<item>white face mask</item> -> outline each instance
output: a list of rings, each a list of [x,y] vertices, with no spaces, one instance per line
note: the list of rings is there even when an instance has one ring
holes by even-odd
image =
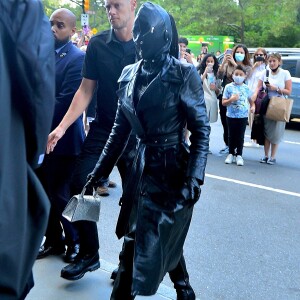
[[[246,77],[241,76],[237,76],[233,75],[232,77],[233,79],[236,84],[242,84],[244,82],[245,78]]]

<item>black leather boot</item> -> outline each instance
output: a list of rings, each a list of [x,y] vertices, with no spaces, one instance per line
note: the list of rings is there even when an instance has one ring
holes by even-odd
[[[112,279],[114,281],[116,279],[118,271],[119,271],[119,266],[112,271],[110,279]]]
[[[189,282],[189,276],[186,267],[185,261],[183,255],[182,255],[178,264],[175,269],[169,272],[169,275],[171,280],[174,284],[174,288],[176,289],[177,296],[177,300],[195,300],[196,298],[194,291],[191,286]]]
[[[129,235],[125,235],[124,240],[123,247],[119,257],[120,258],[119,265],[114,282],[113,288],[110,300],[133,300],[135,297],[131,295],[132,277],[133,262],[134,246],[134,239]]]

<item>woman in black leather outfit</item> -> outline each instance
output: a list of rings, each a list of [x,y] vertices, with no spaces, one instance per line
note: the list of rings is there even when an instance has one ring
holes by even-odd
[[[199,199],[203,182],[208,150],[210,128],[206,112],[201,80],[194,66],[189,64],[182,64],[169,54],[172,37],[172,29],[169,14],[158,5],[146,2],[141,7],[136,16],[133,30],[134,42],[141,59],[138,63],[125,67],[119,80],[120,84],[118,109],[114,126],[104,149],[94,170],[89,176],[87,185],[95,186],[102,177],[108,176],[124,148],[132,129],[138,138],[138,150],[121,200],[122,205],[116,231],[119,238],[124,237],[123,249],[120,258],[120,266],[111,297],[112,300],[134,299],[136,295],[151,295],[155,294],[161,281],[166,273],[175,269],[181,261],[184,265],[183,246],[190,223],[194,204]],[[195,294],[190,286],[187,274],[178,284],[182,286],[182,292],[177,299],[195,300]],[[184,141],[184,129],[186,125],[191,134],[190,138],[191,144],[188,149]]]

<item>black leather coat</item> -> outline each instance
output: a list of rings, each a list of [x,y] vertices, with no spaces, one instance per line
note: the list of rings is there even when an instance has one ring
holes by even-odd
[[[125,145],[132,128],[140,140],[135,161],[123,195],[124,199],[117,228],[117,234],[120,238],[126,232],[121,232],[128,216],[127,209],[135,199],[137,215],[136,220],[136,233],[132,291],[134,295],[151,295],[155,293],[166,272],[175,268],[181,255],[184,242],[190,223],[193,208],[187,202],[185,197],[182,193],[182,187],[187,176],[195,177],[203,184],[208,150],[210,128],[206,113],[201,80],[194,66],[181,63],[172,57],[168,56],[160,73],[153,79],[144,92],[135,109],[133,100],[135,84],[142,61],[125,68],[119,80],[121,87],[118,92],[119,98],[118,108],[115,123],[107,143],[94,171],[95,177],[108,176]],[[183,142],[183,131],[186,125],[191,134],[190,143],[189,151]],[[125,209],[125,218],[123,213]]]

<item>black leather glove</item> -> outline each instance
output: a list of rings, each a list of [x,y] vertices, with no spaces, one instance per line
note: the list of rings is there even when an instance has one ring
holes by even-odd
[[[200,197],[201,191],[200,182],[197,178],[193,177],[187,177],[186,181],[183,188],[182,193],[186,201],[188,201],[190,206],[194,205],[199,199]]]
[[[93,189],[95,189],[96,190],[99,185],[99,182],[101,178],[100,179],[95,177],[94,170],[92,173],[88,174],[87,179],[87,181],[85,185],[86,190],[88,194],[93,194]]]

